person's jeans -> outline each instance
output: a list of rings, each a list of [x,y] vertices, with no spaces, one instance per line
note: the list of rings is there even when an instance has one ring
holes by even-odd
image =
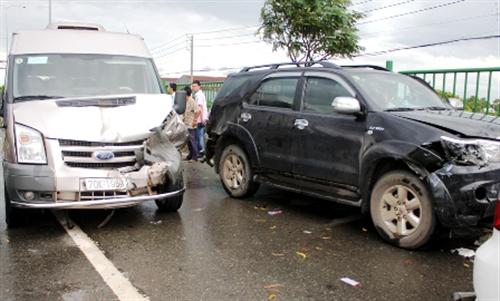
[[[188,129],[189,133],[189,140],[188,142],[189,154],[187,158],[187,160],[197,160],[199,156],[196,138],[196,129]]]
[[[204,153],[204,148],[205,140],[204,142],[205,131],[205,127],[203,123],[198,123],[196,130],[196,141],[199,153],[201,154]]]

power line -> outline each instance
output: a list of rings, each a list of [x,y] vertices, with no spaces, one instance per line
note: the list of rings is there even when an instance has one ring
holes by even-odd
[[[352,3],[351,6],[352,8],[352,6],[356,6],[360,5],[374,1],[375,0],[364,0],[366,1],[361,1],[356,3]]]
[[[153,51],[155,49],[163,48],[163,47],[168,45],[180,39],[185,37],[185,35],[180,35],[182,36],[179,36],[167,42],[159,44],[159,45],[152,47]]]
[[[396,48],[368,53],[358,54],[353,57],[370,56],[376,56],[384,54],[389,53],[405,50],[409,50],[414,49],[431,47],[444,45],[458,42],[465,41],[482,40],[500,38],[500,34],[495,34],[497,35],[492,35],[473,37],[462,38],[450,40],[424,44],[413,46],[404,47]]]
[[[260,43],[263,41],[259,40],[254,40],[256,41],[248,41],[232,43],[221,44],[205,45],[198,45],[196,46],[200,48],[211,47],[216,47],[229,46],[242,45],[247,44]]]
[[[372,9],[367,10],[362,12],[362,13],[367,14],[365,13],[370,13],[372,12],[381,10],[395,7],[399,6],[416,1],[417,0],[406,0],[408,1],[404,1],[388,5]]]
[[[410,29],[419,28],[437,25],[442,25],[456,23],[458,22],[472,20],[481,18],[485,18],[495,16],[499,16],[499,13],[495,13],[493,14],[489,14],[481,15],[470,17],[451,20],[440,22],[429,23],[418,25],[400,28],[399,27],[397,31],[387,30],[377,31],[367,32],[365,33],[372,34],[377,34],[387,32],[392,32],[396,33]]]
[[[173,54],[177,53],[181,51],[186,50],[186,48],[184,47],[180,48],[179,48],[168,53],[153,55],[153,58],[157,59],[169,56]]]
[[[226,36],[220,36],[208,38],[197,38],[197,41],[201,41],[217,39],[226,39],[239,37],[254,36],[257,34],[255,33],[248,33],[246,34],[242,34]]]
[[[175,48],[186,43],[186,41],[181,41],[172,45],[164,46],[167,48],[160,48],[152,49],[151,52],[155,52],[160,53],[166,51],[170,49]]]
[[[189,34],[195,35],[209,34],[221,32],[236,31],[244,30],[247,29],[260,27],[260,25],[252,25],[254,26],[249,26],[230,28],[223,29],[211,31],[195,32]]]
[[[416,14],[436,9],[458,4],[465,1],[466,0],[456,0],[458,1],[454,1],[433,6],[408,12],[394,15],[382,18],[370,20],[363,22],[357,24],[359,25],[363,25],[381,21],[386,20],[392,19],[405,16]]]

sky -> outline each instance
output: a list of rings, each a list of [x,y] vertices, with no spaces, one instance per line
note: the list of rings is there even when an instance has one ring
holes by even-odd
[[[243,66],[289,61],[285,51],[273,51],[271,46],[261,41],[256,34],[263,0],[52,0],[52,20],[100,23],[109,31],[128,32],[143,36],[154,57],[162,76],[175,77],[190,72],[190,56],[187,36],[192,34],[194,42],[194,67],[196,74],[223,75],[234,71]],[[372,56],[362,54],[398,48],[470,37],[500,34],[500,0],[353,0],[350,8],[367,14],[358,24],[360,43],[365,49],[361,55],[352,59],[333,59],[336,64],[370,64],[385,65],[385,60],[393,60],[395,70],[480,67],[500,67],[500,39],[468,41],[433,47],[401,51]],[[0,61],[5,57],[5,33],[27,29],[41,29],[47,25],[49,14],[48,6],[49,0],[0,0]],[[494,76],[494,97],[498,99],[500,91],[500,74]],[[4,75],[0,75],[1,83]]]

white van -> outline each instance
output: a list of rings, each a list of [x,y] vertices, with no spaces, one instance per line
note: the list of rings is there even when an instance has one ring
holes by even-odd
[[[174,109],[174,100],[166,94],[151,56],[142,38],[131,34],[107,32],[99,25],[57,23],[49,25],[46,30],[14,32],[8,58],[5,87],[2,99],[5,132],[3,168],[4,172],[6,219],[9,226],[17,225],[23,218],[22,208],[56,209],[111,208],[133,206],[145,201],[155,200],[161,210],[174,211],[181,207],[184,190],[180,155],[174,144],[185,138],[184,130]]]

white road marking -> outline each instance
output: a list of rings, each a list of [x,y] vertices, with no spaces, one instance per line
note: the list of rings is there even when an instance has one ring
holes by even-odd
[[[138,291],[124,275],[120,272],[89,237],[74,222],[70,221],[74,227],[70,229],[67,225],[64,217],[60,211],[54,211],[54,214],[59,222],[78,247],[86,257],[120,301],[149,301],[149,298],[139,293]]]

